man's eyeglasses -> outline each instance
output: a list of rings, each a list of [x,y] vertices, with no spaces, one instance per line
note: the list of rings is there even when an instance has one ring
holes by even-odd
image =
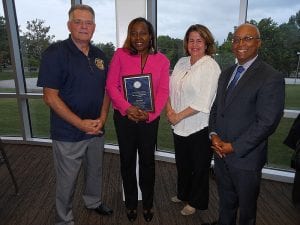
[[[94,25],[94,22],[92,20],[88,20],[84,21],[79,19],[73,19],[72,21],[75,25],[79,26],[80,25],[84,25],[90,27]]]
[[[260,39],[259,37],[247,36],[246,36],[242,38],[240,37],[233,37],[232,42],[234,44],[238,44],[242,41],[245,43],[249,43],[254,40],[259,39]]]

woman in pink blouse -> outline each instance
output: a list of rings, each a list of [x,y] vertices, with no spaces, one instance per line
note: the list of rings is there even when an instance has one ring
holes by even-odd
[[[152,220],[153,214],[152,208],[153,204],[154,185],[155,177],[155,169],[154,154],[156,146],[157,134],[160,114],[164,107],[169,95],[169,60],[162,54],[157,51],[154,30],[150,22],[142,18],[136,18],[130,22],[126,40],[122,48],[117,49],[111,62],[107,80],[107,91],[111,99],[114,110],[114,120],[120,152],[121,172],[122,177],[125,197],[125,203],[127,210],[127,216],[130,221],[134,221],[137,216],[138,192],[136,174],[136,163],[137,151],[139,156],[139,183],[142,194],[143,210],[144,219],[148,222]]]

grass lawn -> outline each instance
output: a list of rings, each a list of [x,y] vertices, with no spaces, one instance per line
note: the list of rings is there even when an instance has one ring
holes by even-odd
[[[291,127],[294,120],[295,119],[287,118],[282,118],[280,123],[275,132],[269,139],[268,163],[268,166],[273,167],[289,168],[291,156],[292,156],[293,150],[283,144],[283,142],[287,135]]]
[[[288,109],[300,110],[300,85],[290,84],[288,85],[286,85],[286,93],[285,104],[285,108]]]
[[[0,74],[0,81],[3,80],[7,80],[14,79],[13,74],[13,72],[9,71],[1,71]],[[25,78],[33,78],[38,77],[38,72],[25,72]]]
[[[13,72],[5,71],[1,71],[0,74],[0,80],[7,80],[14,79],[13,76]]]

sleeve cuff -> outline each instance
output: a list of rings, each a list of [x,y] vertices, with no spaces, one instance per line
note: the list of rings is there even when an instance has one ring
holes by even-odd
[[[209,138],[211,141],[212,135],[217,135],[217,133],[215,132],[210,132],[209,134]]]

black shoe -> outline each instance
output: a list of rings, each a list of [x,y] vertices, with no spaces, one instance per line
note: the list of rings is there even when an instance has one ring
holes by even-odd
[[[137,216],[137,212],[134,208],[133,210],[128,210],[127,213],[127,217],[130,222],[134,222],[136,220]]]
[[[103,215],[111,215],[113,212],[113,210],[109,208],[105,205],[103,203],[101,204],[96,208],[93,210],[96,211],[98,214]]]
[[[143,215],[146,222],[150,222],[152,220],[154,213],[150,210],[152,209],[147,209],[149,210],[144,210]]]
[[[217,225],[219,223],[216,221],[209,223],[203,223],[200,225]]]

